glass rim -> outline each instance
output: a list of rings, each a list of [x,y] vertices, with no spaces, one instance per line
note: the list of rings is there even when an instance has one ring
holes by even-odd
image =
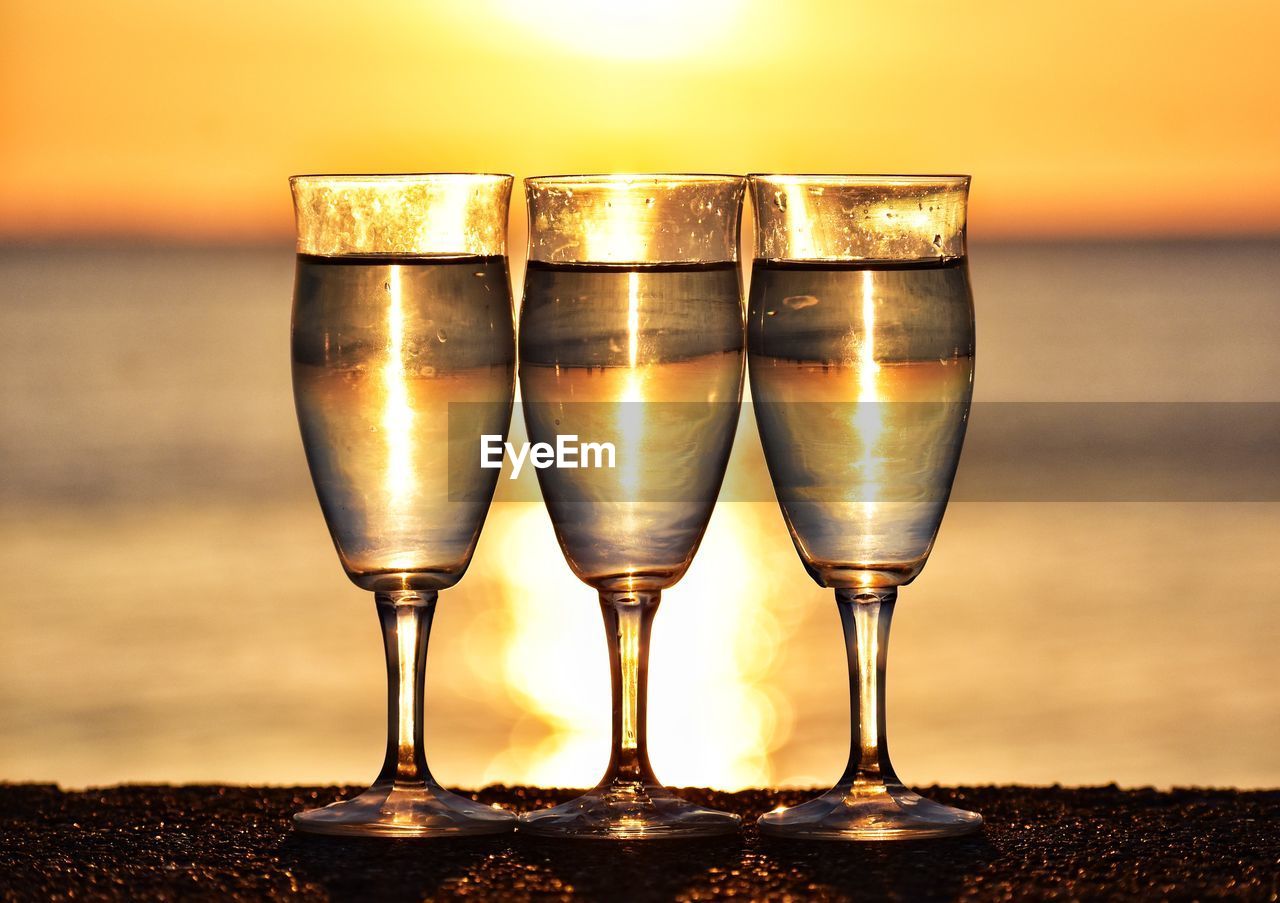
[[[307,173],[291,175],[287,178],[291,185],[308,182],[335,182],[368,183],[379,182],[388,184],[439,181],[443,182],[454,181],[460,182],[471,181],[483,182],[502,181],[514,181],[515,177],[511,174],[484,172],[415,172],[411,173]]]
[[[526,177],[523,182],[526,187],[584,186],[595,187],[636,185],[683,184],[740,184],[746,182],[747,176],[738,174],[716,173],[634,172],[614,172],[610,173],[556,174]]]
[[[860,174],[838,173],[825,174],[815,173],[786,173],[754,172],[747,175],[748,180],[754,183],[767,182],[807,185],[876,185],[893,184],[916,185],[949,185],[957,187],[969,183],[973,177],[968,174]]]

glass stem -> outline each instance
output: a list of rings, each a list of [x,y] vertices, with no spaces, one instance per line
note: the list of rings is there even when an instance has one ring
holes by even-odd
[[[388,685],[388,734],[386,756],[375,786],[390,784],[398,788],[421,788],[433,782],[426,763],[423,742],[423,695],[427,647],[437,596],[435,592],[395,591],[375,593],[375,598],[384,640]]]
[[[601,592],[600,600],[610,652],[612,699],[612,752],[608,770],[602,784],[633,783],[657,783],[647,755],[647,688],[649,645],[652,622],[660,600],[660,592],[631,591],[627,592]]]
[[[888,638],[897,589],[890,587],[874,589],[836,589],[836,597],[844,632],[850,676],[851,720],[851,749],[848,764],[840,783],[841,787],[875,788],[898,783],[890,762],[886,733],[886,670]]]

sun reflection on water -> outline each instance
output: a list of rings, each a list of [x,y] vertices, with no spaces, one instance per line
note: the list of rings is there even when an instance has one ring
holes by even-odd
[[[651,644],[649,734],[651,758],[661,779],[669,784],[737,788],[765,785],[774,778],[770,753],[787,739],[791,713],[774,688],[776,646],[783,626],[772,610],[779,588],[741,566],[742,560],[771,558],[752,517],[715,516],[687,577],[665,594]],[[587,786],[597,780],[607,760],[610,728],[609,673],[600,618],[592,591],[577,580],[564,562],[541,503],[510,503],[499,508],[488,526],[489,540],[505,550],[507,565],[499,576],[506,617],[499,642],[506,687],[523,713],[506,748],[489,763],[485,779],[550,786]]]

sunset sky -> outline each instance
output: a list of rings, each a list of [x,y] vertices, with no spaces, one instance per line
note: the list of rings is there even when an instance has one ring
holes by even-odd
[[[335,3],[326,0],[192,4],[131,0],[71,5],[2,0],[0,18],[0,239],[125,235],[238,241],[289,235],[287,174],[313,171],[495,170],[516,173],[634,170],[718,171],[969,172],[975,176],[972,225],[990,236],[1273,233],[1280,229],[1280,118],[1275,112],[1280,5],[1272,1],[1066,4],[719,0],[647,0],[630,6],[589,0]]]

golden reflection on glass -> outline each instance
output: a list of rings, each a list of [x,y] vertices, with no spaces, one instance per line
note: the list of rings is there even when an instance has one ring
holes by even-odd
[[[855,519],[864,533],[870,532],[875,517],[880,485],[879,443],[884,432],[886,408],[882,405],[878,382],[881,369],[875,358],[876,333],[875,284],[870,271],[862,273],[861,295],[862,317],[862,332],[860,342],[855,332],[851,332],[851,338],[857,343],[857,354],[854,360],[857,370],[857,403],[854,407],[854,427],[861,443],[862,459],[859,463],[865,481],[861,489],[863,499],[854,503],[859,510]]]
[[[818,257],[818,246],[811,233],[814,224],[812,218],[802,215],[796,215],[794,211],[802,211],[806,209],[807,187],[798,183],[786,183],[779,185],[772,197],[772,203],[782,210],[790,210],[794,213],[783,220],[792,253],[797,260]]]
[[[308,463],[325,519],[344,569],[355,584],[375,593],[387,667],[388,738],[382,771],[370,789],[354,798],[294,816],[298,828],[317,833],[416,837],[492,833],[514,829],[514,817],[443,790],[428,771],[423,744],[422,700],[426,647],[438,592],[457,583],[470,561],[496,485],[497,471],[480,468],[478,454],[452,453],[454,444],[479,451],[481,435],[507,432],[514,388],[514,331],[504,243],[511,177],[479,174],[423,174],[395,176],[300,176],[291,180],[297,217],[298,249],[292,336],[294,395]]]
[[[509,194],[509,177],[497,175],[428,173],[391,176],[354,174],[295,176],[291,181],[299,252],[324,257],[376,256],[419,257],[494,257],[494,249],[505,248],[507,224],[506,217],[492,214]]]
[[[622,706],[621,745],[623,749],[637,750],[639,745],[638,736],[638,715],[639,700],[638,671],[642,664],[647,666],[647,662],[641,662],[639,631],[624,626],[619,635],[620,668],[622,681]]]
[[[413,779],[415,748],[414,738],[418,728],[418,714],[414,700],[410,694],[398,694],[398,777]],[[413,679],[412,666],[414,659],[414,648],[415,634],[413,622],[414,614],[410,607],[402,606],[396,609],[398,656],[398,685],[409,685]]]
[[[758,260],[827,261],[899,261],[964,257],[967,199],[956,193],[954,185],[961,176],[892,176],[770,175],[752,188],[756,214],[756,256]]]
[[[856,359],[858,370],[858,402],[876,402],[880,400],[876,382],[880,369],[875,357],[876,333],[875,288],[873,274],[869,271],[862,273],[861,288],[862,334]],[[856,332],[851,332],[856,341]]]
[[[404,338],[405,329],[401,283],[401,266],[388,265],[388,310],[387,315],[388,349],[386,362],[381,369],[386,393],[382,424],[387,446],[386,478],[384,482],[389,510],[393,518],[404,517],[414,501],[413,496],[417,489],[414,469],[413,442],[414,411],[411,406],[406,376]],[[393,568],[407,568],[412,566],[412,555],[400,554],[391,557],[388,563]],[[433,411],[427,415],[439,417],[439,412]]]
[[[639,305],[640,273],[630,272],[628,278],[627,325],[627,367],[621,374],[622,386],[617,395],[622,403],[617,405],[617,443],[620,456],[618,461],[620,498],[636,498],[642,490],[643,466],[645,459],[647,438],[642,405],[646,398],[645,384],[650,374],[648,368],[639,367],[640,321]],[[623,506],[618,513],[626,520],[625,532],[633,532],[640,527],[634,506]],[[608,402],[610,393],[600,393],[600,401]]]
[[[874,785],[870,793],[863,791],[864,796],[877,796],[884,777],[880,768],[879,753],[883,740],[880,729],[883,719],[878,692],[877,677],[875,669],[858,669],[858,709],[862,719],[860,738],[861,753],[858,773],[855,777],[855,782]],[[856,636],[858,661],[875,662],[881,661],[880,636],[871,620],[872,606],[860,605],[853,610],[857,625]]]
[[[973,385],[973,314],[964,244],[968,177],[753,175],[751,182],[757,217],[757,250],[748,316],[749,362],[755,413],[775,490],[790,533],[809,573],[820,586],[835,588],[849,661],[853,728],[847,769],[835,788],[814,801],[760,817],[762,831],[786,836],[828,839],[898,839],[962,834],[980,828],[981,816],[928,801],[904,787],[892,771],[885,739],[884,676],[889,625],[898,590],[922,571],[937,534],[959,458]]]
[[[637,365],[639,338],[639,273],[633,272],[628,275],[628,306],[627,323],[628,345],[628,365],[633,371]],[[635,397],[626,400],[640,400],[640,394],[637,387],[632,393]]]

